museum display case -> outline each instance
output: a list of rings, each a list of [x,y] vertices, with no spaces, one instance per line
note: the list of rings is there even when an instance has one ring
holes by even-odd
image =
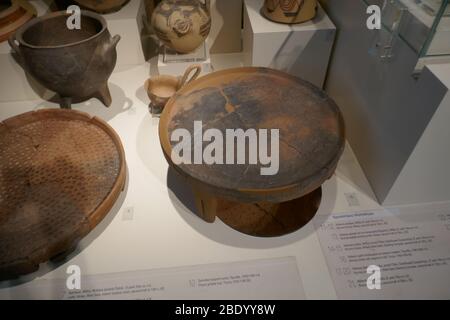
[[[0,85],[0,299],[350,299],[449,298],[450,184],[448,140],[450,136],[450,60],[449,34],[450,0],[95,0],[0,0],[0,41],[0,67],[2,78]],[[381,29],[367,28],[370,5],[380,8]],[[366,279],[378,266],[384,274],[379,284]],[[381,283],[384,290],[371,290]],[[191,312],[183,306],[180,314]]]
[[[448,40],[450,36],[450,2],[446,0],[391,0],[387,1],[375,0],[364,0],[368,5],[377,4],[382,8],[382,21],[383,27],[390,32],[393,38],[399,38],[406,43],[419,54],[421,58],[448,55],[450,55],[450,45]],[[395,42],[395,39],[390,40]]]
[[[420,53],[422,57],[450,55],[450,45],[447,43],[450,35],[450,2],[445,0],[441,1],[422,1],[419,5],[431,16],[435,18],[432,24],[427,38]]]

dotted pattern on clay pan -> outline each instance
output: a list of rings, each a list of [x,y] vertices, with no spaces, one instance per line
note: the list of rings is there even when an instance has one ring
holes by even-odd
[[[11,273],[24,273],[37,268],[39,264],[66,250],[87,233],[108,213],[97,210],[112,192],[122,172],[121,144],[117,145],[110,135],[101,127],[92,122],[80,120],[79,116],[75,119],[52,117],[11,127],[5,126],[0,131],[0,279]]]

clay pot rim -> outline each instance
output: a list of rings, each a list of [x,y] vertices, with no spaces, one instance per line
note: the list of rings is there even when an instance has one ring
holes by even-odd
[[[23,40],[23,34],[30,28],[35,25],[44,21],[48,20],[62,16],[71,16],[65,11],[59,11],[50,13],[42,16],[36,17],[25,24],[17,30],[15,37],[22,47],[23,46],[35,49],[54,49],[65,48],[82,44],[90,41],[98,37],[107,30],[107,24],[105,19],[100,15],[96,13],[91,11],[81,10],[81,15],[97,20],[102,26],[101,30],[92,36],[83,40],[75,42],[62,45],[46,46],[39,46],[30,44]]]
[[[179,77],[174,76],[170,75],[158,75],[150,78],[146,81],[148,85],[149,89],[151,85],[157,84],[161,82],[171,82],[178,84],[179,82]]]
[[[268,188],[262,187],[258,189],[245,188],[237,189],[228,188],[222,185],[215,184],[201,180],[196,177],[192,176],[173,163],[171,159],[172,145],[169,138],[169,119],[174,105],[177,99],[202,83],[207,83],[211,78],[214,79],[222,77],[226,79],[227,74],[233,74],[237,72],[252,74],[257,73],[266,73],[284,77],[293,81],[298,82],[310,88],[315,92],[320,92],[325,94],[325,98],[328,99],[338,114],[338,119],[340,126],[340,133],[342,140],[340,147],[334,158],[329,161],[324,167],[330,172],[330,177],[335,170],[338,162],[341,158],[346,145],[346,127],[342,113],[333,99],[324,91],[320,88],[303,79],[273,68],[252,66],[250,67],[237,67],[216,71],[205,75],[189,83],[179,90],[166,104],[160,118],[158,134],[163,153],[171,168],[173,168],[180,174],[199,186],[208,188],[218,193],[224,190],[234,192],[237,190],[241,193],[252,196],[257,195],[275,195],[288,192],[292,192],[300,187],[307,191],[303,193],[298,193],[295,197],[301,197],[313,191],[321,186],[325,183],[326,179],[320,183],[317,182],[309,189],[302,187],[302,181],[287,185]],[[311,177],[308,177],[303,180],[305,181]]]

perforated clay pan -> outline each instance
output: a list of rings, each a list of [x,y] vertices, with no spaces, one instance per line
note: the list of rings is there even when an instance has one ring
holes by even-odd
[[[70,251],[86,235],[107,215],[123,189],[126,177],[126,168],[124,152],[119,137],[109,125],[102,120],[74,110],[48,109],[27,113],[11,118],[0,123],[0,279],[4,280],[36,271],[41,263]]]

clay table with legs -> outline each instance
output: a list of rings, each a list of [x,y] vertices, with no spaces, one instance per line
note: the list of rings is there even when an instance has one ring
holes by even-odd
[[[168,163],[190,183],[195,195],[199,214],[206,222],[214,222],[217,217],[236,230],[250,235],[266,237],[283,235],[296,231],[310,221],[317,211],[322,197],[321,185],[333,175],[345,144],[345,134],[343,118],[337,106],[325,93],[308,82],[279,71],[265,68],[238,68],[213,73],[200,78],[181,89],[167,104],[161,118],[159,133],[162,147]],[[227,131],[231,129],[242,129],[245,133],[252,129],[259,133],[261,129],[268,129],[268,156],[276,156],[277,150],[272,150],[271,139],[275,139],[270,130],[279,130],[278,147],[279,169],[272,175],[263,175],[261,169],[269,166],[259,158],[256,164],[249,161],[252,148],[248,141],[245,149],[246,163],[237,164],[238,149],[227,150]],[[213,164],[174,160],[172,154],[182,139],[173,139],[173,134],[177,128],[189,133],[192,138],[189,142],[193,155],[199,149],[195,137],[201,135],[201,151],[207,150],[215,138],[202,136],[211,128],[223,133],[223,141],[224,159]],[[234,164],[226,164],[225,158],[230,152],[234,154]],[[258,156],[261,140],[264,136],[258,135]],[[197,127],[201,121],[201,130]],[[185,154],[179,154],[185,159]]]

